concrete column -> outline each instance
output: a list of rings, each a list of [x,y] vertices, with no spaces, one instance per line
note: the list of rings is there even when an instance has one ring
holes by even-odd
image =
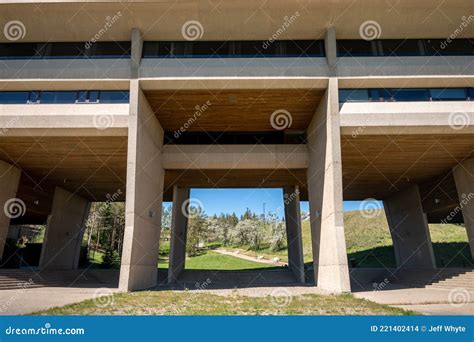
[[[2,259],[3,253],[11,219],[17,215],[25,212],[26,208],[20,206],[23,202],[19,200],[15,200],[20,178],[21,172],[18,168],[3,161],[0,161],[0,206],[1,204],[0,213],[0,262]],[[18,208],[21,211],[17,211]]]
[[[400,268],[435,268],[435,261],[426,215],[424,214],[420,195],[418,185],[413,185],[407,189],[397,193],[384,200],[384,207],[389,227],[393,242],[397,266]]]
[[[157,266],[159,251],[159,243],[161,228],[161,217],[163,193],[164,171],[162,167],[162,152],[164,132],[140,87],[138,80],[132,80],[130,86],[130,107],[127,164],[126,209],[126,218],[119,286],[120,290],[127,291],[152,287],[157,285]]]
[[[190,190],[189,188],[185,188],[174,186],[173,191],[173,200],[170,245],[169,265],[168,274],[168,284],[176,281],[179,275],[185,269],[187,231],[188,217],[185,213],[187,212],[185,206],[189,203]]]
[[[336,35],[336,31],[334,27],[329,27],[326,32],[324,39],[326,56],[327,62],[329,69],[329,76],[337,76],[337,48]]]
[[[300,202],[298,186],[288,186],[283,188],[284,196],[285,218],[288,252],[288,266],[289,268],[295,276],[298,282],[305,283],[304,263],[302,239],[301,223]]]
[[[453,173],[460,203],[459,207],[462,211],[463,218],[467,233],[472,258],[474,259],[474,157],[468,160],[465,160],[453,169]]]
[[[143,38],[140,30],[136,28],[132,28],[131,39],[131,79],[135,79],[139,77],[139,70],[142,56],[143,42]]]
[[[338,293],[350,291],[350,284],[343,219],[343,194],[341,156],[339,116],[338,89],[337,79],[330,77],[327,90],[321,101],[307,130],[308,150],[309,161],[307,174],[312,240],[314,272],[317,286],[329,291]]]
[[[41,268],[67,269],[77,269],[85,226],[89,213],[90,205],[89,201],[60,187],[56,187],[55,189],[52,207],[48,220],[45,235],[41,252],[40,265]]]

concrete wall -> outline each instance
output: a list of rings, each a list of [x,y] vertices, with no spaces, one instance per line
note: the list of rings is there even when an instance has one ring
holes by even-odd
[[[310,213],[314,269],[316,285],[324,289],[335,292],[350,292],[350,285],[343,219],[343,196],[339,117],[338,108],[338,87],[336,79],[330,79],[328,89],[316,111],[307,132],[309,161],[308,172],[308,189]]]
[[[185,269],[186,251],[187,230],[188,220],[188,210],[186,207],[189,203],[190,189],[174,186],[173,189],[173,201],[172,216],[170,240],[170,250],[168,276],[168,283],[171,283],[177,280],[179,275]]]
[[[14,200],[17,192],[21,173],[20,169],[3,161],[0,161],[0,262],[2,259],[3,253],[8,232],[9,229],[10,219],[13,218],[26,212],[26,208],[21,207],[22,202],[16,201]]]
[[[298,282],[303,283],[305,282],[304,262],[301,225],[300,202],[298,186],[288,186],[283,189],[284,196],[285,218],[288,252],[288,265]]]
[[[48,219],[43,245],[41,253],[40,264],[40,268],[67,269],[77,269],[78,265],[81,245],[85,228],[85,224],[89,214],[90,204],[88,200],[59,187],[55,188],[51,214]]]
[[[384,207],[389,227],[393,242],[397,266],[400,268],[422,268],[426,267],[430,268],[435,267],[435,261],[426,215],[424,214],[419,190],[417,185],[413,185],[407,189],[399,192],[384,200]]]
[[[162,148],[164,133],[138,84],[138,80],[131,81],[129,130],[127,160],[126,213],[126,218],[119,286],[120,290],[125,291],[148,288],[157,285],[157,265],[159,250],[159,242],[161,227],[161,218],[163,191],[164,171],[162,167]]]
[[[307,168],[308,162],[307,146],[303,145],[178,145],[166,145],[163,149],[163,167],[166,169],[290,169]]]
[[[455,180],[457,190],[460,204],[457,209],[461,209],[467,233],[472,258],[474,259],[474,158],[472,158],[462,162],[453,169],[453,173]]]

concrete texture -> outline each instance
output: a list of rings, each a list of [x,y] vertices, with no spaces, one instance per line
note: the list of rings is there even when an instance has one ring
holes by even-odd
[[[384,199],[384,207],[389,227],[393,242],[397,266],[400,268],[426,267],[431,268],[435,268],[435,260],[426,216],[423,212],[422,204],[418,186],[414,185],[407,189],[397,193],[388,198]]]
[[[22,288],[14,290],[4,290],[0,291],[0,315],[21,315],[74,303],[89,299],[95,298],[97,293],[106,295],[116,293],[117,288],[111,288],[103,289],[103,285],[97,283],[96,287],[53,287],[31,288]]]
[[[463,303],[455,304],[451,304],[449,298],[451,289],[417,288],[409,288],[405,289],[389,289],[381,291],[373,291],[358,292],[354,293],[354,297],[370,300],[380,304],[390,305],[400,307],[409,310],[414,310],[424,314],[457,315],[472,315],[474,312],[474,293],[469,293],[469,300]]]
[[[51,213],[48,219],[43,245],[41,252],[40,264],[40,268],[70,269],[77,269],[79,261],[80,250],[85,229],[85,224],[89,214],[90,204],[87,200],[60,187],[56,187],[55,189]]]
[[[173,201],[170,243],[169,265],[168,272],[168,284],[176,281],[178,277],[185,267],[188,217],[185,213],[187,212],[187,205],[189,204],[190,188],[185,188],[174,186],[173,189]]]
[[[163,167],[166,169],[296,169],[307,168],[308,162],[308,151],[306,145],[270,145],[265,145],[166,145],[163,149]]]
[[[336,292],[350,292],[350,284],[343,219],[342,176],[338,95],[338,88],[337,79],[330,79],[328,89],[317,110],[307,132],[309,163],[307,175],[308,179],[308,189],[310,213],[314,270],[316,285],[326,290]]]
[[[9,227],[11,217],[12,219],[12,214],[16,214],[18,209],[22,210],[24,215],[26,208],[22,208],[18,207],[15,209],[12,205],[21,204],[21,202],[13,202],[9,205],[8,201],[15,198],[19,183],[21,172],[18,168],[3,161],[0,161],[0,190],[1,188],[0,197],[0,260],[1,262]],[[17,212],[21,214],[21,211]]]
[[[164,171],[162,167],[162,148],[164,133],[139,86],[138,80],[132,80],[130,88],[130,113],[127,160],[126,211],[126,218],[121,267],[119,287],[122,291],[136,290],[156,286],[157,282],[157,265],[159,249],[159,243],[161,228],[161,218],[163,191]]]
[[[462,162],[453,169],[453,173],[459,198],[460,205],[454,210],[462,210],[462,213],[470,247],[471,255],[474,259],[474,158],[472,158]]]
[[[305,282],[304,262],[301,225],[300,200],[298,186],[288,186],[283,188],[285,212],[285,220],[288,251],[288,266],[294,275],[298,282],[303,283]]]

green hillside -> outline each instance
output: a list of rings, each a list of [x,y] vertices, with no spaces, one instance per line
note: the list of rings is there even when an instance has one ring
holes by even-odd
[[[348,255],[351,264],[366,267],[395,267],[395,258],[393,250],[391,237],[383,210],[380,210],[378,215],[369,219],[362,216],[359,211],[345,212],[344,217],[346,242]],[[459,266],[473,266],[467,241],[467,235],[464,226],[454,225],[430,224],[430,232],[437,264],[440,267],[448,265],[452,267]],[[309,220],[305,220],[302,225],[303,235],[303,243],[305,262],[308,262],[312,260]]]

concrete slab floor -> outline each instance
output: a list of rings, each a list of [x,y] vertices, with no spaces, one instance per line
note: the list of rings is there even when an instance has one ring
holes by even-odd
[[[27,314],[41,310],[45,310],[53,307],[62,306],[94,298],[99,294],[104,295],[118,291],[117,287],[108,289],[104,288],[96,287],[81,288],[77,287],[42,287],[36,288],[9,290],[4,290],[0,291],[0,315],[18,315]]]
[[[385,304],[411,310],[414,310],[423,314],[444,315],[474,315],[474,292],[464,292],[462,298],[458,297],[459,303],[452,303],[450,298],[454,296],[452,291],[456,289],[424,288],[408,288],[406,289],[391,289],[380,291],[366,291],[354,293],[354,297],[370,300],[380,304]]]

